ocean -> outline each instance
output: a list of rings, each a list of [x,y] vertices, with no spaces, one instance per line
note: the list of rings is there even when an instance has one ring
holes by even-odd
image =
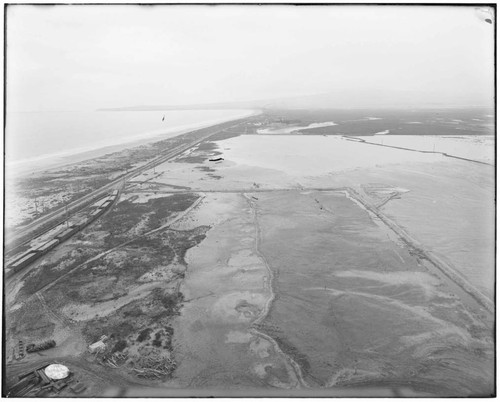
[[[89,111],[51,112],[9,112],[6,117],[5,150],[6,173],[13,172],[20,173],[53,166],[66,162],[82,160],[88,157],[97,157],[105,153],[141,143],[173,137],[189,130],[209,126],[225,121],[241,118],[253,114],[253,110],[184,110],[180,111]]]

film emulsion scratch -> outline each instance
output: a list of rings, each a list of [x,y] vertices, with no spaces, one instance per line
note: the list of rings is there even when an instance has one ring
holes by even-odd
[[[289,5],[159,5],[152,7],[137,5],[7,5],[6,77],[3,397],[325,396],[330,397],[495,397],[495,103],[495,5],[475,6],[331,5],[300,7]]]

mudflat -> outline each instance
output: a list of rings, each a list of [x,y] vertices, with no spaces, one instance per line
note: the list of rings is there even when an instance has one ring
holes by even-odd
[[[486,157],[490,139],[477,136],[438,140],[442,150],[424,153],[413,136],[372,144],[375,138],[314,135],[249,134],[266,127],[263,116],[256,116],[235,126],[225,125],[213,136],[122,182],[117,203],[92,223],[8,280],[6,295],[7,350],[13,351],[21,338],[27,343],[55,339],[57,346],[39,355],[28,355],[22,366],[57,358],[84,378],[101,377],[86,388],[85,396],[103,396],[113,387],[121,387],[139,395],[259,395],[304,396],[319,392],[324,396],[486,396],[494,393],[493,288],[494,268],[494,170]],[[38,192],[56,197],[67,193],[69,187],[51,188],[81,176],[90,165],[100,170],[111,159],[112,178],[127,174],[128,167],[145,163],[156,151],[152,145],[54,172],[41,173],[42,181],[30,180],[27,193]],[[93,355],[87,347],[107,335],[104,352]],[[205,132],[156,144],[168,149]],[[7,368],[9,385],[19,370],[15,363]],[[476,144],[467,153],[453,156],[453,149],[465,149],[469,142]],[[277,128],[289,131],[281,121]]]
[[[266,277],[271,286],[268,306],[255,302],[255,314],[248,316],[254,330],[275,342],[274,347],[294,371],[286,387],[339,388],[362,395],[364,387],[374,387],[380,392],[395,390],[405,395],[482,395],[493,387],[493,365],[492,316],[485,307],[470,298],[461,298],[451,280],[410,247],[379,219],[350,197],[346,189],[351,188],[376,209],[388,216],[430,250],[446,260],[462,280],[488,298],[492,296],[493,254],[491,215],[492,211],[493,178],[491,166],[397,149],[374,149],[363,143],[348,143],[338,138],[310,138],[281,136],[271,137],[245,136],[218,142],[218,152],[226,158],[222,163],[195,165],[202,175],[203,166],[215,170],[216,179],[209,177],[197,184],[201,189],[216,188],[222,192],[203,200],[213,206],[233,200],[228,210],[248,218],[248,207],[235,194],[244,195],[254,211],[255,250],[247,249],[256,266],[266,266],[270,271]],[[238,295],[225,283],[235,269],[229,258],[209,258],[227,245],[217,231],[229,224],[213,220],[207,239],[198,246],[207,247],[202,259],[194,262],[184,285],[188,290],[194,281],[199,281],[199,288],[215,279],[217,291],[207,295],[204,304],[222,302],[232,313],[237,324],[238,308],[249,303],[250,294],[242,291]],[[255,372],[239,385],[254,386],[259,380],[272,384],[279,365],[270,363],[265,377]],[[255,337],[240,335],[238,346],[249,356]],[[238,289],[251,274],[244,272],[247,262],[241,262]],[[243,172],[263,172],[263,180],[253,183]],[[217,326],[221,331],[217,339],[232,339],[233,330]],[[231,240],[244,231],[243,226],[230,226]],[[217,323],[204,308],[197,317]],[[180,314],[177,325],[183,328],[186,315]],[[221,376],[218,387],[229,382]],[[206,244],[212,232],[214,243]],[[199,254],[194,248],[187,255]],[[183,169],[176,170],[181,180]],[[215,350],[205,344],[204,349]]]

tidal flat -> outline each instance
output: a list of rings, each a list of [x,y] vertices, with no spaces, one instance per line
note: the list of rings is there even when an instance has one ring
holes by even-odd
[[[333,396],[483,396],[494,394],[493,284],[494,274],[494,169],[484,157],[492,143],[487,137],[463,135],[455,140],[440,139],[440,152],[420,152],[413,136],[394,140],[398,143],[372,144],[341,135],[257,134],[257,129],[286,129],[286,123],[269,123],[269,114],[222,126],[220,132],[129,178],[126,170],[155,154],[153,145],[126,153],[139,158],[111,157],[116,174],[125,176],[116,205],[90,225],[8,281],[6,327],[8,351],[21,339],[32,342],[54,337],[58,346],[42,355],[28,355],[25,365],[55,357],[86,375],[107,370],[86,392],[86,396],[105,395],[110,386],[128,389],[135,395],[206,395],[230,395]],[[468,142],[475,143],[465,160],[445,155],[458,140],[464,150]],[[109,337],[105,354],[95,357],[86,348],[104,335]],[[54,184],[83,173],[76,168],[59,171]],[[154,355],[162,358],[161,374],[148,372],[148,362]],[[338,130],[330,118],[316,122],[324,130]],[[299,119],[288,126],[307,126],[315,122]],[[50,192],[50,180],[45,180],[40,191]],[[167,148],[181,139],[162,144]]]
[[[219,151],[226,158],[212,167],[220,178],[197,181],[199,191],[215,185],[222,192],[243,193],[255,210],[256,239],[255,264],[265,265],[271,272],[262,279],[271,282],[271,302],[264,319],[255,318],[253,326],[259,333],[273,340],[295,372],[287,387],[342,388],[347,394],[355,387],[375,386],[380,390],[404,389],[403,394],[455,396],[488,394],[493,384],[493,321],[491,312],[473,298],[461,298],[450,285],[460,276],[469,285],[466,289],[482,294],[487,304],[492,300],[493,254],[494,247],[492,232],[493,169],[486,165],[450,159],[438,154],[425,154],[389,148],[380,150],[361,143],[348,143],[338,138],[270,137],[246,136],[219,142]],[[184,284],[189,289],[191,279],[206,284],[216,277],[217,291],[206,300],[221,298],[237,312],[239,305],[249,303],[250,294],[243,292],[236,298],[231,288],[225,289],[226,277],[234,274],[234,265],[226,265],[223,258],[213,261],[204,254],[202,261],[197,259]],[[424,244],[424,248],[445,257],[454,271],[450,279],[404,242],[386,225],[347,196],[344,188],[352,188]],[[225,243],[221,242],[200,244],[215,255]],[[245,174],[245,170],[262,175],[263,179],[253,184]],[[242,336],[248,355],[254,338]],[[270,365],[265,378],[271,383],[276,366]],[[211,314],[205,307],[197,314],[207,320]],[[211,231],[222,229],[226,223],[213,224]],[[219,199],[210,193],[209,204],[217,204]],[[241,263],[241,279],[250,275]],[[254,373],[254,379],[243,384],[249,386],[260,377]],[[218,339],[231,338],[230,330]],[[230,210],[243,201],[235,199]],[[198,277],[206,270],[214,275]],[[181,315],[178,320],[181,327],[186,316]],[[247,205],[238,209],[245,216]],[[219,380],[219,387],[232,382]],[[233,235],[243,230],[228,229]],[[195,248],[188,255],[198,254]],[[242,192],[245,187],[255,191]]]

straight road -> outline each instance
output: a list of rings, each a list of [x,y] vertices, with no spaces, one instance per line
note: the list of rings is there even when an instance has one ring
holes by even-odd
[[[37,219],[21,228],[9,238],[5,240],[5,254],[9,253],[13,246],[18,240],[27,238],[43,232],[50,224],[63,218],[66,213],[70,214],[74,213],[85,206],[98,197],[103,195],[110,191],[121,188],[125,182],[142,173],[177,156],[183,152],[196,145],[223,131],[236,127],[242,123],[242,120],[238,120],[236,124],[223,128],[218,125],[210,133],[187,144],[183,144],[174,148],[165,154],[160,156],[105,185],[82,197],[44,216]]]

